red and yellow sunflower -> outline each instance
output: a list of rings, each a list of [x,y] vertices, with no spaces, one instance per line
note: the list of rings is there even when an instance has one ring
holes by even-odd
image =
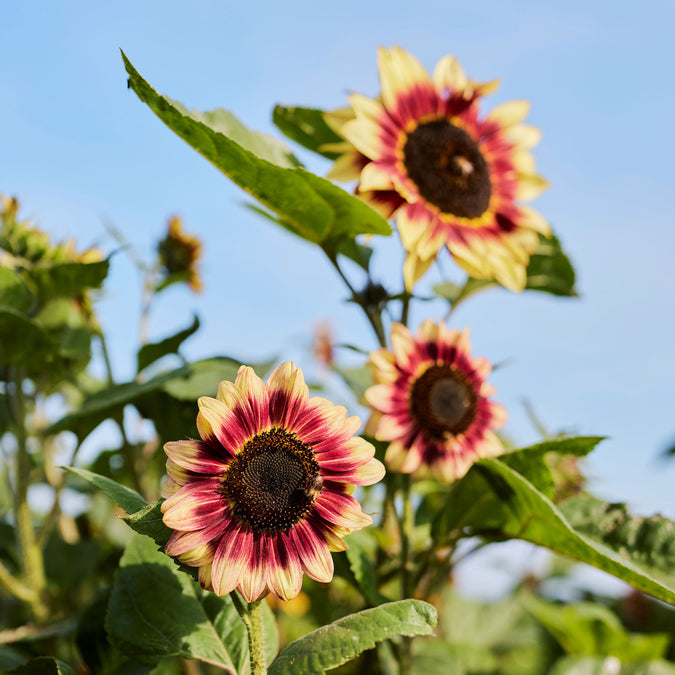
[[[427,320],[420,327],[416,338],[403,324],[395,323],[392,327],[391,341],[392,351],[383,348],[371,353],[368,364],[376,384],[365,391],[365,398],[372,411],[365,430],[377,439],[390,442],[385,457],[386,466],[395,471],[433,478],[449,482],[462,477],[477,458],[495,456],[503,452],[503,445],[492,429],[501,427],[506,419],[505,408],[488,398],[495,389],[485,381],[493,366],[484,358],[472,358],[468,330],[461,332]]]
[[[374,446],[354,435],[360,427],[359,417],[347,417],[345,409],[319,397],[310,397],[301,370],[289,361],[276,368],[265,383],[249,367],[242,366],[234,383],[222,381],[216,398],[200,397],[197,424],[201,439],[166,443],[168,481],[164,487],[163,521],[174,530],[164,550],[190,566],[198,567],[201,585],[221,596],[237,589],[249,603],[271,592],[285,601],[300,593],[303,572],[316,581],[327,582],[334,576],[331,552],[347,549],[342,537],[373,522],[351,495],[354,485],[372,485],[384,476],[384,466],[374,458]]]
[[[550,227],[540,214],[519,202],[533,200],[548,184],[536,173],[534,160],[529,150],[539,142],[540,134],[537,128],[522,124],[530,105],[520,99],[500,104],[484,117],[479,114],[480,98],[496,89],[497,83],[478,84],[468,79],[459,63],[450,55],[440,60],[431,78],[415,57],[399,47],[379,49],[378,67],[382,93],[376,100],[356,93],[349,97],[351,108],[328,113],[325,119],[352,147],[336,144],[333,150],[345,153],[338,158],[329,176],[337,180],[359,179],[357,193],[388,219],[394,217],[407,257],[403,268],[406,285],[409,290],[428,268],[444,244],[461,267],[473,277],[498,280],[503,286],[516,291],[524,289],[529,258],[538,245],[538,233],[550,235]]]

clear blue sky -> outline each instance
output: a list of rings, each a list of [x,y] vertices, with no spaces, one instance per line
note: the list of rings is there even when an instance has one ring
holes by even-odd
[[[675,180],[675,90],[673,86],[675,6],[670,2],[503,2],[461,3],[442,1],[367,3],[181,1],[23,2],[3,5],[0,45],[0,191],[20,197],[24,212],[59,237],[75,236],[82,246],[97,243],[109,250],[114,247],[101,224],[108,219],[149,256],[171,213],[178,213],[205,242],[204,293],[197,297],[179,288],[165,294],[152,318],[151,336],[156,339],[188,324],[194,308],[203,320],[203,330],[187,345],[190,358],[227,354],[249,360],[276,354],[310,364],[306,349],[315,319],[325,318],[337,325],[337,339],[373,347],[366,325],[353,306],[343,304],[344,289],[318,253],[241,208],[246,196],[165,127],[127,88],[120,47],[156,89],[197,109],[228,108],[253,128],[277,134],[270,121],[275,102],[329,108],[344,105],[347,89],[377,94],[376,46],[399,44],[415,54],[430,70],[445,53],[454,53],[475,80],[502,79],[502,87],[485,105],[520,97],[533,102],[529,121],[543,129],[543,141],[535,151],[540,171],[553,186],[535,205],[551,221],[577,268],[581,300],[558,300],[544,295],[492,291],[456,312],[454,323],[471,325],[475,352],[494,361],[512,360],[492,378],[511,416],[506,432],[524,443],[537,439],[522,410],[521,399],[528,398],[550,429],[610,436],[587,463],[594,491],[608,498],[629,501],[637,510],[675,515],[675,463],[659,464],[655,458],[675,436],[673,326],[675,211],[672,197]],[[137,330],[138,275],[125,257],[117,254],[99,311],[110,338],[118,378],[131,377]],[[401,252],[394,241],[383,242],[376,266],[387,279],[397,278]],[[443,306],[428,303],[413,315],[414,322],[442,316]],[[317,172],[327,171],[327,164],[298,152]]]

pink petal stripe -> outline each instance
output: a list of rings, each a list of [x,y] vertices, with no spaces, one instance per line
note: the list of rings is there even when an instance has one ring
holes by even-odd
[[[301,370],[291,362],[287,362],[277,367],[270,375],[267,381],[266,386],[269,398],[269,411],[271,424],[289,429],[293,428],[298,417],[305,410],[309,396],[307,387]]]
[[[165,443],[164,448],[165,452],[170,459],[183,468],[197,473],[215,475],[217,474],[222,475],[226,469],[227,462],[215,456],[210,447],[204,441],[177,441]],[[223,452],[223,459],[229,460],[229,456],[226,456]]]
[[[217,519],[221,518],[229,509],[224,496],[220,491],[220,481],[216,479],[209,479],[186,485],[162,503],[163,521],[169,528],[187,531],[201,529],[210,525]]]
[[[329,490],[324,489],[318,499],[314,502],[313,509],[320,517],[333,524],[353,530],[360,529],[372,523],[372,519],[361,511],[360,504],[355,499],[348,495],[344,494],[338,494]]]
[[[257,376],[252,368],[245,366],[241,366],[234,383],[247,395],[254,419],[255,429],[260,430],[268,428],[270,424],[269,411],[269,399],[267,389],[261,378]]]
[[[330,470],[326,472],[326,478],[338,482],[342,482],[365,486],[374,484],[380,481],[385,475],[385,469],[381,462],[373,458],[372,460],[354,469],[340,472]]]
[[[302,584],[302,569],[294,546],[286,533],[279,533],[271,538],[271,545],[270,549],[271,557],[268,570],[267,583],[272,593],[283,600],[290,600],[299,594]]]
[[[265,592],[267,577],[267,566],[269,563],[269,551],[271,544],[269,535],[263,534],[254,534],[253,541],[253,553],[249,559],[248,568],[243,572],[238,589],[247,602],[252,602],[258,599]]]
[[[247,572],[253,552],[253,534],[249,527],[242,523],[232,523],[222,537],[219,545],[214,555],[212,573],[212,584],[215,593],[220,596],[224,595],[232,591],[239,584],[241,579]]]
[[[233,455],[237,454],[250,437],[250,435],[242,424],[238,416],[222,402],[210,397],[201,397],[198,401],[200,413],[212,429],[220,444]]]
[[[222,381],[219,386],[217,399],[227,406],[232,411],[239,421],[247,436],[251,437],[257,433],[260,429],[256,425],[257,421],[248,398],[246,394],[234,383],[227,381]]]
[[[290,535],[298,557],[306,574],[316,581],[326,583],[332,579],[334,571],[333,559],[326,543],[312,528],[307,521],[302,521],[291,530]]]
[[[165,552],[171,556],[179,556],[201,545],[215,540],[219,540],[227,528],[230,522],[229,517],[225,517],[202,529],[188,532],[173,531],[165,547]]]

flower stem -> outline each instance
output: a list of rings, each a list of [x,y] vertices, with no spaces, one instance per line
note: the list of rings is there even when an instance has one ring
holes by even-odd
[[[401,556],[401,584],[402,600],[412,597],[414,591],[412,587],[411,550],[411,542],[414,526],[414,511],[411,499],[411,478],[409,474],[402,474],[402,512],[400,520]],[[403,636],[400,653],[400,675],[408,675],[411,671],[411,654],[412,638]]]
[[[46,587],[46,580],[42,552],[37,542],[30,509],[28,502],[28,491],[30,467],[28,454],[26,430],[26,410],[23,389],[23,374],[17,369],[14,379],[13,393],[16,429],[17,452],[16,475],[15,502],[14,507],[17,532],[17,541],[22,558],[21,562],[27,585],[33,592],[33,599],[29,601],[35,617],[38,621],[43,621],[47,615],[47,611],[43,598]]]
[[[263,599],[258,600],[247,605],[242,602],[235,591],[231,596],[236,609],[245,625],[247,630],[249,646],[249,653],[251,669],[251,675],[266,675],[267,671],[266,664],[264,645],[263,612]]]

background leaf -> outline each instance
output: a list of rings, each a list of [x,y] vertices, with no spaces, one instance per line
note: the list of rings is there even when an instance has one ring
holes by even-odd
[[[271,665],[268,675],[279,675],[291,673],[302,673],[306,675],[318,675],[349,661],[365,650],[374,648],[377,642],[399,635],[412,636],[430,634],[437,622],[437,613],[433,606],[419,600],[404,600],[385,604],[350,615],[320,628],[288,645]]]
[[[276,105],[273,111],[273,122],[286,136],[304,147],[330,159],[336,159],[340,153],[322,150],[321,145],[337,143],[345,143],[344,139],[339,136],[327,125],[323,116],[323,111],[316,109],[291,106],[287,107]]]
[[[155,343],[144,344],[140,349],[137,355],[137,371],[140,372],[149,365],[166,355],[177,353],[182,343],[199,329],[200,323],[196,314],[191,326],[159,342]]]

